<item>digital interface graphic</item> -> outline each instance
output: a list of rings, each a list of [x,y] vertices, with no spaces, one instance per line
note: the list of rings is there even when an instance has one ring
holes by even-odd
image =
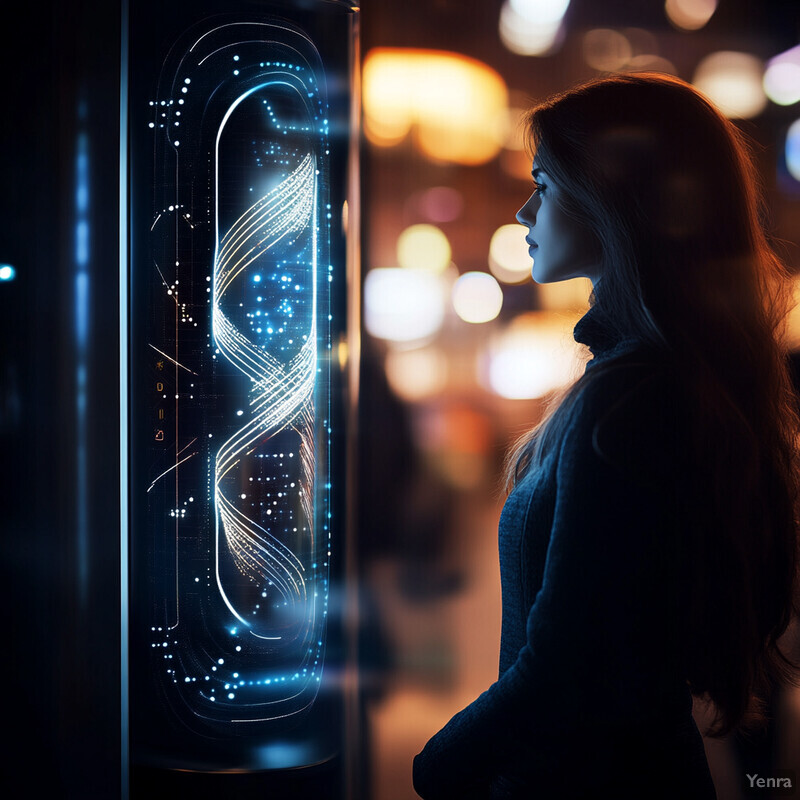
[[[168,704],[187,727],[205,732],[276,723],[299,716],[313,704],[320,687],[325,649],[332,551],[329,452],[332,431],[330,385],[332,266],[330,262],[329,129],[325,75],[315,47],[301,31],[286,23],[234,22],[206,29],[165,65],[158,96],[149,101],[155,175],[150,237],[150,287],[146,311],[147,341],[139,347],[139,368],[149,382],[151,401],[146,469],[147,525],[152,537],[147,552],[150,664]]]

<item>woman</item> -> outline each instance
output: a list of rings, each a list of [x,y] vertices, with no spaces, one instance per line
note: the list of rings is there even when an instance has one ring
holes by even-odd
[[[503,613],[499,680],[432,738],[414,762],[414,786],[423,798],[714,798],[715,791],[692,710],[694,697],[710,702],[717,713],[711,736],[764,723],[763,707],[772,682],[797,676],[777,643],[797,609],[798,418],[780,333],[787,306],[787,274],[767,243],[759,218],[758,182],[742,136],[702,95],[675,77],[643,74],[601,78],[556,97],[529,112],[526,123],[533,156],[534,193],[516,216],[528,227],[535,281],[546,283],[584,275],[593,281],[592,305],[573,333],[593,353],[584,373],[516,449],[510,458],[509,483],[513,486],[499,522]]]

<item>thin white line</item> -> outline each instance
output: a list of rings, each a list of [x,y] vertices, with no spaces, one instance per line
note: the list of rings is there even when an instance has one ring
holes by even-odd
[[[170,472],[175,469],[182,463],[183,463],[198,453],[200,451],[195,451],[195,452],[177,462],[165,471],[155,479],[147,490],[147,494],[152,489],[159,480]]]
[[[198,373],[194,372],[188,368],[181,364],[176,360],[162,351],[155,347],[152,343],[148,343],[150,347],[173,363],[190,373],[194,375],[198,375]]]

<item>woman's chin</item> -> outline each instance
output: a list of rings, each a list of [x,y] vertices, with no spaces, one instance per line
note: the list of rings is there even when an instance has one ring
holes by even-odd
[[[548,284],[558,282],[565,279],[563,277],[551,275],[546,269],[539,268],[534,261],[533,269],[532,267],[531,275],[534,281],[539,284]]]

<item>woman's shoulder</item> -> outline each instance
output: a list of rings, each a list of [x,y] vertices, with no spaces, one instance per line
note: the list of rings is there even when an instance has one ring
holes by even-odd
[[[632,343],[626,348],[621,348],[611,356],[601,359],[594,359],[588,363],[577,398],[576,412],[600,414],[623,411],[646,415],[650,412],[674,406],[684,392],[684,381],[673,359],[666,353],[654,347]]]
[[[672,469],[680,453],[680,440],[685,437],[685,424],[689,410],[686,400],[686,386],[679,370],[669,356],[656,349],[643,346],[631,346],[612,357],[589,364],[574,402],[566,432],[565,446],[591,447],[592,451],[605,462],[629,469],[640,469],[658,476]]]

